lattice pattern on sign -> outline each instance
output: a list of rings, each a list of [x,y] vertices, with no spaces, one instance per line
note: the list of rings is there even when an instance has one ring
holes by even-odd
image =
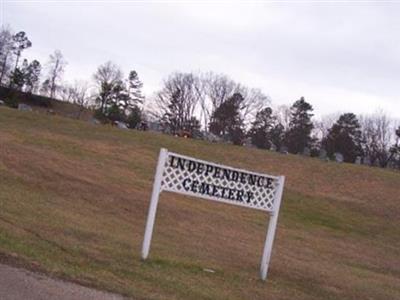
[[[274,201],[276,193],[278,189],[279,181],[278,177],[262,174],[255,173],[216,164],[169,152],[165,164],[162,176],[161,189],[162,190],[180,193],[222,202],[258,209],[274,212]],[[215,177],[212,172],[205,172],[207,165],[209,169],[214,168],[218,168],[222,170],[236,171],[243,175],[243,180],[230,180],[223,176]],[[264,185],[258,185],[245,180],[246,176],[256,176]],[[198,168],[188,170],[189,161],[193,165],[203,164],[200,173]],[[180,168],[177,164],[177,159],[181,160]],[[184,169],[181,165],[184,160]],[[268,179],[269,185],[265,184]]]

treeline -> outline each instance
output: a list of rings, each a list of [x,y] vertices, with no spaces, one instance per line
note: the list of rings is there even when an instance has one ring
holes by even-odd
[[[382,112],[378,112],[373,115],[357,116],[350,112],[337,115],[324,117],[319,120],[313,120],[313,106],[302,97],[290,106],[273,107],[269,98],[260,89],[250,88],[233,80],[226,75],[209,72],[186,73],[178,72],[173,73],[166,78],[160,90],[146,100],[142,93],[143,84],[135,70],[131,70],[126,78],[119,66],[109,61],[101,65],[94,72],[91,82],[77,81],[72,84],[63,82],[63,74],[67,63],[61,52],[57,50],[49,56],[44,68],[38,60],[29,61],[22,58],[23,52],[33,46],[25,32],[13,33],[10,28],[3,28],[0,32],[0,84],[13,90],[37,94],[74,103],[83,109],[93,109],[95,117],[105,123],[118,121],[127,123],[130,128],[138,128],[145,124],[157,124],[162,131],[172,134],[215,139],[239,145],[252,145],[259,148],[304,155],[326,157],[334,160],[339,153],[345,162],[363,162],[369,165],[400,168],[400,125]],[[15,106],[16,101],[12,94],[5,99],[8,105]]]

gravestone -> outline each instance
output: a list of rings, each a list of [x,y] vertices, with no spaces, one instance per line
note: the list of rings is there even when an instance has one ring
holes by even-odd
[[[117,121],[115,121],[115,125],[120,129],[128,129],[127,125],[123,122]]]
[[[251,137],[250,139],[249,137],[245,139],[243,145],[243,146],[251,148],[255,147],[252,143]]]
[[[309,148],[307,147],[306,146],[303,150],[303,151],[302,155],[306,156],[310,156],[311,154],[311,152]]]
[[[288,148],[286,146],[282,146],[279,151],[281,154],[288,154]]]
[[[26,104],[21,103],[19,104],[18,105],[18,110],[25,111],[32,111],[32,110],[31,106],[30,106]]]
[[[98,125],[102,123],[97,119],[95,118],[91,118],[90,121],[90,123],[97,125]]]
[[[204,140],[211,142],[218,143],[216,142],[221,142],[222,139],[216,135],[212,134],[214,133],[209,132],[205,132],[204,135]]]
[[[335,154],[334,152],[335,161],[339,163],[342,163],[344,160],[343,156],[340,152],[336,152]]]
[[[364,157],[362,162],[364,166],[365,165],[371,165],[371,161],[369,156],[365,156],[367,157]]]
[[[355,160],[355,164],[356,164],[360,165],[361,163],[361,157],[359,156],[357,156]]]
[[[162,132],[163,130],[163,129],[162,125],[158,122],[156,122],[148,121],[147,124],[147,129],[151,131]]]
[[[319,153],[319,159],[324,160],[326,160],[327,156],[327,151],[325,149],[321,149]]]

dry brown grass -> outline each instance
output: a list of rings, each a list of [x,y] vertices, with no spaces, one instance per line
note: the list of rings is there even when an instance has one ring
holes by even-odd
[[[400,174],[396,172],[353,165],[322,162],[318,160],[226,145],[221,145],[170,137],[158,134],[119,130],[114,128],[96,126],[62,118],[0,108],[0,253],[3,259],[88,285],[121,293],[141,299],[400,299]],[[160,147],[204,159],[268,173],[287,175],[287,181],[273,254],[268,283],[258,280],[258,269],[268,219],[265,213],[167,193],[161,196],[149,262],[140,261],[140,251],[156,159]],[[203,272],[203,268],[212,268],[216,273]]]

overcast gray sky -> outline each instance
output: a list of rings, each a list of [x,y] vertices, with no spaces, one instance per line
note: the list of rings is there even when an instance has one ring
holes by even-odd
[[[335,2],[295,1],[272,2],[264,1],[35,1],[19,1],[1,0],[1,23],[8,24],[16,31],[25,30],[34,45],[24,55],[30,59],[37,58],[43,63],[55,49],[60,49],[69,63],[64,78],[71,82],[75,79],[90,79],[99,64],[111,60],[120,65],[126,74],[132,69],[136,69],[144,85],[145,95],[149,96],[161,86],[162,79],[174,71],[212,71],[224,73],[248,86],[260,88],[271,98],[274,105],[291,104],[302,95],[312,104],[317,115],[321,115],[341,111],[351,111],[357,113],[371,113],[381,108],[393,117],[400,118],[400,2],[392,1]]]

